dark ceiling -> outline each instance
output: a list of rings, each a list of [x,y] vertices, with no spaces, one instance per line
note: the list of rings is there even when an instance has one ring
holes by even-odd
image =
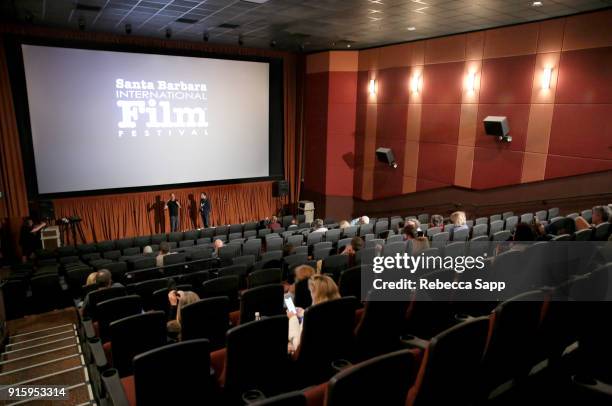
[[[612,6],[612,0],[544,0],[537,2],[526,0],[254,0],[173,0],[1,0],[0,11],[4,19],[31,22],[35,24],[113,33],[126,34],[127,26],[131,27],[131,34],[162,38],[170,34],[173,39],[203,41],[206,36],[211,43],[236,43],[240,40],[246,47],[270,47],[273,43],[277,48],[296,50],[301,48],[307,51],[330,49],[362,48],[544,19]]]

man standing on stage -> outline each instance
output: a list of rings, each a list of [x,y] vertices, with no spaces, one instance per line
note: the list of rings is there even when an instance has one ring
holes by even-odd
[[[174,193],[172,193],[170,200],[166,202],[164,209],[169,211],[170,219],[171,232],[178,231],[179,225],[179,209],[182,207],[176,198]]]
[[[212,208],[212,206],[205,192],[201,192],[200,205],[200,214],[202,219],[203,227],[207,229],[210,225],[210,212]]]

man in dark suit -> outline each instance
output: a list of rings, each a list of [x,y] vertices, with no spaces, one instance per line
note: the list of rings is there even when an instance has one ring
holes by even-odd
[[[206,228],[210,226],[210,214],[212,207],[210,200],[208,198],[206,193],[202,191],[200,201],[200,210],[199,208],[200,214],[202,219],[203,227]]]

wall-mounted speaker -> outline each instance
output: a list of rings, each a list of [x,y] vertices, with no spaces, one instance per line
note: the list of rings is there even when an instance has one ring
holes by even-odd
[[[273,197],[283,197],[288,195],[289,193],[289,185],[287,181],[286,180],[283,180],[279,181],[275,181],[273,184]]]
[[[394,158],[394,156],[393,151],[389,148],[383,147],[381,147],[376,150],[376,155],[379,162],[385,163],[394,168],[397,168],[397,164]]]
[[[484,124],[485,134],[498,137],[502,141],[509,142],[513,139],[509,135],[509,126],[508,122],[507,117],[503,116],[487,116],[483,121]]]

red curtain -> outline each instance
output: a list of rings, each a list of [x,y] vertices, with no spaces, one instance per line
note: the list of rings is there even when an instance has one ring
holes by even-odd
[[[302,134],[301,114],[295,110],[301,108],[302,86],[296,83],[303,73],[304,60],[293,53],[281,51],[218,45],[201,42],[173,41],[160,39],[54,29],[50,28],[5,24],[0,26],[0,135],[2,151],[0,167],[2,178],[0,186],[7,196],[6,202],[0,202],[0,216],[10,219],[12,239],[16,242],[19,220],[28,214],[27,194],[25,188],[22,160],[6,61],[3,48],[4,34],[14,34],[27,37],[41,37],[110,45],[129,45],[150,49],[184,50],[231,55],[244,55],[283,58],[284,116],[284,175],[290,186],[290,195],[284,199],[272,198],[272,182],[263,182],[214,186],[202,188],[173,190],[182,204],[181,215],[181,229],[193,228],[200,223],[195,208],[201,191],[205,190],[213,201],[212,224],[227,224],[257,219],[274,214],[284,204],[298,201],[300,190]],[[54,200],[56,216],[78,216],[82,218],[82,237],[87,241],[97,241],[158,232],[169,228],[167,215],[160,215],[155,205],[168,199],[170,190],[148,192],[60,199]]]

